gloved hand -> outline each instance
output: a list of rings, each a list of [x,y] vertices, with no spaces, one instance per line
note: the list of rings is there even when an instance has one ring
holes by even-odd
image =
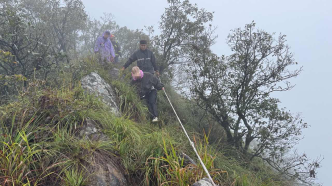
[[[140,93],[139,95],[141,100],[144,99],[145,99],[145,95],[144,95]]]

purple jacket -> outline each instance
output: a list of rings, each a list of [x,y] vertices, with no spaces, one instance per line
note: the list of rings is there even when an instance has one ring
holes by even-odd
[[[112,55],[113,59],[115,56],[114,49],[112,44],[109,38],[105,39],[104,36],[106,32],[106,30],[102,35],[97,38],[94,49],[95,52],[99,52],[102,60],[107,60],[109,62],[111,58]]]

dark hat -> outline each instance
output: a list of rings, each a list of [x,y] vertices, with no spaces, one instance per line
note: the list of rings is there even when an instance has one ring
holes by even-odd
[[[140,40],[140,44],[147,44],[147,41],[145,40]]]

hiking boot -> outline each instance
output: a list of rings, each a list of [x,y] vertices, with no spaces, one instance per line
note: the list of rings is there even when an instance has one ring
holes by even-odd
[[[153,122],[158,122],[158,120],[159,122],[158,117],[154,117],[152,121]]]

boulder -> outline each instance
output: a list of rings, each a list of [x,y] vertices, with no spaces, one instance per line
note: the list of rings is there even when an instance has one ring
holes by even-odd
[[[192,185],[193,186],[214,186],[210,181],[208,178],[204,178],[200,180]]]
[[[105,152],[96,151],[89,155],[89,160],[84,164],[88,171],[88,186],[127,186],[128,184],[125,175],[125,170],[121,163],[120,159],[115,155],[111,155]],[[81,85],[88,93],[93,94],[99,96],[104,103],[109,106],[111,112],[113,112],[116,116],[120,116],[120,112],[116,103],[116,97],[111,86],[107,83],[97,74],[94,72],[86,76],[81,79]],[[84,123],[84,125],[80,128],[79,133],[79,138],[87,138],[93,141],[111,141],[101,130],[101,126],[95,121],[88,118]]]
[[[120,114],[118,106],[116,102],[116,97],[114,91],[111,86],[102,79],[97,73],[93,72],[92,73],[86,76],[81,79],[81,84],[83,88],[84,89],[91,94],[96,94],[94,95],[99,96],[104,103],[109,106],[110,109],[115,115],[120,116]]]
[[[89,181],[87,185],[88,186],[127,186],[128,184],[126,179],[124,175],[125,169],[121,166],[121,162],[117,157],[108,155],[101,152],[96,152],[89,158],[92,159],[88,162],[91,164],[86,167],[89,171],[90,176],[89,177]]]
[[[96,151],[89,155],[89,160],[85,163],[85,167],[87,167],[89,179],[87,186],[128,186],[125,176],[125,170],[121,163],[120,159],[116,156],[105,152]],[[88,118],[84,123],[83,127],[80,128],[79,134],[81,138],[87,138],[92,141],[110,141],[109,137],[102,133],[98,124],[98,123]]]
[[[84,123],[83,127],[80,128],[79,133],[80,137],[83,138],[88,138],[89,140],[96,141],[108,141],[111,139],[101,132],[100,128],[101,128],[95,121],[88,118]]]

